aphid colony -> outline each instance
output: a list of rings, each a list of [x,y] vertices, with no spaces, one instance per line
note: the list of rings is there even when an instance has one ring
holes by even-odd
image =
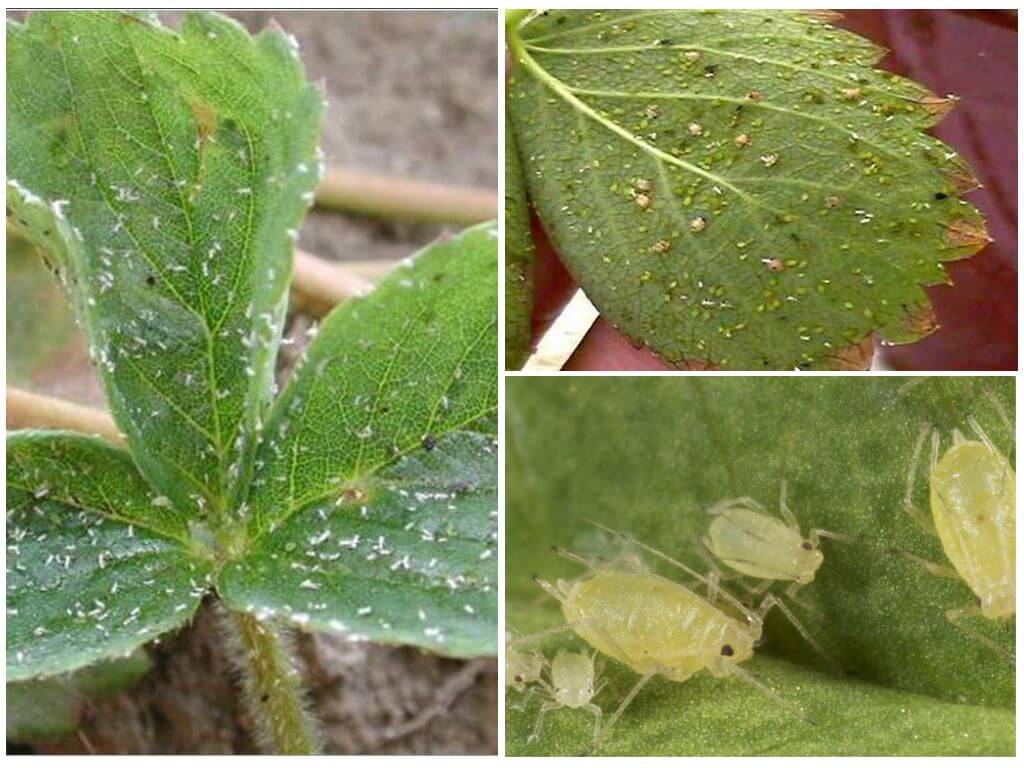
[[[747,591],[761,595],[774,581],[791,581],[787,596],[794,600],[797,588],[811,582],[824,557],[818,547],[821,536],[839,536],[815,529],[805,540],[786,502],[783,482],[779,509],[786,522],[776,519],[750,498],[726,499],[708,509],[715,518],[703,543],[713,569],[704,577],[672,557],[628,535],[595,522],[590,523],[625,544],[667,563],[693,581],[685,586],[649,570],[635,554],[611,558],[587,557],[556,547],[558,555],[587,566],[588,572],[578,579],[552,584],[536,576],[536,583],[561,605],[566,625],[528,636],[506,638],[505,685],[542,696],[543,701],[530,740],[538,738],[545,713],[564,707],[585,709],[595,715],[595,732],[591,750],[596,750],[639,691],[657,674],[678,683],[705,669],[716,677],[735,676],[802,720],[803,713],[739,666],[750,658],[760,641],[766,613],[777,607],[816,651],[822,651],[781,598],[770,593],[753,609],[722,588],[723,576],[714,563],[720,562],[742,576],[752,576],[761,580]],[[601,731],[601,710],[592,701],[602,686],[595,660],[597,651],[620,662],[641,675]],[[546,636],[572,631],[594,649],[594,654],[560,651],[550,661],[529,646]]]
[[[711,568],[704,576],[669,555],[622,532],[595,522],[588,522],[630,548],[625,555],[588,557],[558,548],[557,553],[588,568],[581,577],[553,584],[534,576],[536,583],[560,605],[566,624],[527,636],[506,635],[505,684],[526,695],[520,707],[535,693],[543,699],[529,741],[537,739],[546,713],[561,708],[585,709],[596,720],[591,752],[596,751],[630,703],[655,675],[679,683],[704,670],[716,677],[736,677],[802,720],[813,725],[803,712],[743,668],[761,642],[765,616],[776,607],[820,656],[833,663],[779,595],[766,592],[777,582],[786,582],[785,599],[800,606],[796,592],[813,581],[825,558],[819,546],[822,538],[849,540],[847,536],[815,528],[804,536],[786,500],[786,482],[781,482],[778,518],[750,497],[725,499],[707,508],[713,520],[700,542]],[[1012,660],[1012,653],[959,622],[968,615],[1007,621],[1015,615],[1015,474],[1012,466],[972,416],[967,419],[975,440],[954,429],[951,446],[940,457],[941,433],[929,424],[923,427],[913,449],[903,509],[928,532],[939,538],[952,567],[935,563],[903,550],[899,553],[938,576],[963,580],[977,596],[977,605],[950,609],[945,617],[969,636]],[[602,687],[598,653],[620,662],[640,676],[601,729],[602,710],[592,701]],[[912,497],[924,442],[931,435],[929,482],[931,518],[915,507]],[[574,633],[593,649],[590,654],[562,649],[549,660],[536,647],[537,640],[563,633]],[[677,583],[647,568],[636,552],[643,552],[681,572],[688,583]],[[721,586],[726,581],[735,583],[751,597],[743,602]],[[1012,433],[1013,425],[997,401],[996,408]],[[765,593],[756,608],[750,601]],[[732,571],[723,576],[719,563]],[[752,585],[743,582],[744,577],[758,580]]]

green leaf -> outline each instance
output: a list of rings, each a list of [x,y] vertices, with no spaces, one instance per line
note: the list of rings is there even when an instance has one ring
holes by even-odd
[[[292,41],[275,28],[253,38],[228,18],[208,13],[187,14],[180,33],[161,27],[153,15],[110,12],[32,13],[25,25],[8,21],[7,98],[8,207],[18,227],[55,258],[83,323],[114,414],[144,475],[180,509],[216,520],[247,485],[259,422],[270,400],[274,362],[287,296],[294,231],[311,199],[319,168],[315,145],[323,96],[307,83]]]
[[[506,114],[505,123],[505,288],[504,298],[505,318],[505,370],[516,370],[522,367],[529,353],[532,327],[534,248],[530,227],[526,196],[521,166],[511,124]]]
[[[73,670],[108,657],[122,655],[189,620],[205,591],[210,567],[201,557],[198,544],[189,542],[186,522],[164,497],[154,496],[126,453],[98,439],[65,432],[10,432],[7,443],[7,681],[15,681]]]
[[[152,663],[144,650],[139,649],[125,657],[105,660],[71,674],[35,680],[26,680],[7,684],[6,733],[7,741],[20,742],[37,741],[59,737],[73,731],[79,724],[85,697],[108,695],[130,688],[150,670]]]
[[[922,86],[873,67],[884,51],[865,40],[804,12],[732,10],[709,11],[661,10],[657,11],[551,11],[510,25],[507,38],[516,64],[507,98],[531,199],[562,259],[606,318],[673,366],[689,367],[698,363],[736,369],[834,368],[862,364],[857,348],[873,331],[892,344],[915,341],[936,328],[923,286],[950,282],[941,262],[967,257],[989,242],[981,214],[957,196],[978,186],[970,170],[954,150],[923,132],[948,112],[953,100],[937,98]]]
[[[703,673],[683,683],[660,681],[639,695],[604,744],[607,753],[708,754],[1013,753],[1015,673],[1004,659],[946,621],[945,610],[974,604],[975,596],[962,581],[937,578],[893,550],[948,564],[938,540],[923,533],[903,510],[903,494],[916,440],[926,423],[940,428],[947,449],[953,429],[970,432],[966,417],[972,416],[1012,461],[1013,430],[1006,427],[989,393],[1013,416],[1013,379],[896,379],[836,378],[801,380],[785,378],[615,379],[510,379],[507,383],[507,622],[524,633],[565,624],[554,601],[541,601],[532,574],[549,579],[579,577],[581,569],[551,553],[550,544],[589,554],[621,554],[621,546],[584,521],[589,518],[623,530],[702,571],[707,569],[696,544],[711,522],[706,507],[724,498],[748,495],[777,511],[780,480],[788,480],[788,500],[804,532],[819,526],[854,538],[822,544],[825,559],[814,581],[798,594],[811,610],[790,605],[845,675],[816,655],[783,618],[771,613],[765,632],[767,643],[745,667],[759,674],[786,701],[802,707],[815,726],[804,724],[736,678],[714,679]],[[512,696],[507,711],[510,753],[576,753],[589,745],[590,723],[584,713],[561,711],[549,714],[540,741],[525,743],[537,713],[537,699],[520,712],[521,699]],[[596,699],[607,713],[616,706],[638,677],[616,662],[608,663],[609,688]],[[964,623],[1011,652],[1015,645],[1015,626],[978,618]],[[544,645],[549,656],[558,648],[582,645],[568,634],[556,636]],[[921,468],[913,497],[927,511],[926,472]],[[680,575],[645,558],[650,566],[678,582]]]
[[[87,362],[86,344],[76,325],[71,308],[56,282],[52,279],[37,249],[8,228],[6,243],[6,260],[7,381],[17,386],[31,388],[66,375],[68,359]]]
[[[497,232],[490,222],[429,247],[386,279],[369,297],[341,305],[324,322],[301,367],[273,410],[258,459],[251,504],[250,555],[224,568],[218,589],[235,610],[277,614],[313,628],[340,629],[380,642],[408,642],[454,656],[496,653],[496,579]]]

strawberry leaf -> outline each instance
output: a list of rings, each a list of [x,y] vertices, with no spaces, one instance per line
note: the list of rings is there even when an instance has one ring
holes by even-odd
[[[221,576],[220,593],[237,610],[275,614],[314,628],[344,630],[376,641],[411,643],[455,656],[496,653],[497,423],[497,231],[489,222],[428,248],[383,281],[370,296],[341,305],[325,321],[293,380],[282,394],[269,418],[250,499],[249,555],[227,566]]]
[[[318,176],[316,142],[323,97],[307,82],[289,37],[274,29],[253,38],[228,18],[208,13],[188,14],[179,33],[163,27],[152,15],[108,12],[31,13],[25,25],[8,21],[7,90],[8,209],[19,229],[55,258],[84,327],[113,411],[143,474],[181,510],[218,521],[246,488],[259,425],[271,398],[273,369],[287,296],[294,233]]]
[[[874,68],[883,50],[804,11],[651,11],[555,11],[509,19],[508,42],[515,64],[507,99],[531,200],[563,260],[605,318],[675,367],[715,367],[751,370],[864,367],[872,333],[891,343],[915,342],[936,327],[923,286],[949,282],[942,262],[969,256],[989,241],[981,214],[958,197],[978,184],[957,151],[924,133],[952,107],[953,99],[936,97],[921,85]]]
[[[94,662],[127,653],[189,620],[199,605],[211,569],[198,543],[189,539],[189,527],[182,515],[170,508],[168,499],[154,495],[138,472],[127,453],[98,439],[70,433],[28,431],[9,433],[7,444],[7,527],[8,549],[7,604],[7,681],[13,681],[70,671]]]

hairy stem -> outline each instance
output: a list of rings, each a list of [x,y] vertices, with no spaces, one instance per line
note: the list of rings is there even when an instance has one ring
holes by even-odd
[[[495,218],[497,214],[497,192],[490,190],[458,187],[378,175],[342,168],[329,168],[316,191],[316,204],[321,207],[341,210],[372,217],[456,224],[474,224]]]
[[[228,632],[233,660],[239,671],[246,701],[255,722],[257,742],[267,753],[306,755],[318,753],[322,743],[319,728],[306,706],[302,682],[286,640],[272,624],[260,621],[250,613],[227,612],[224,624]]]

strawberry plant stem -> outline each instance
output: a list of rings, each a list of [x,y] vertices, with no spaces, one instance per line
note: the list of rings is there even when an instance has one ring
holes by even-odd
[[[103,411],[82,406],[65,400],[40,395],[8,386],[6,400],[6,421],[7,429],[60,429],[98,435],[118,444],[124,444],[124,439],[110,415]]]
[[[459,224],[473,224],[495,218],[497,211],[497,193],[490,190],[458,187],[385,176],[336,167],[329,168],[316,190],[316,202],[318,206],[384,219],[403,219],[429,222]]]
[[[257,737],[266,751],[281,754],[314,754],[319,751],[321,740],[317,726],[304,704],[304,696],[299,675],[283,638],[272,626],[247,613],[231,612],[229,616],[229,631],[236,644],[237,657],[236,662],[241,672],[244,692],[257,728]]]
[[[372,282],[346,266],[342,266],[302,251],[296,250],[291,291],[296,304],[308,313],[318,316],[326,315],[334,306],[348,299],[366,294],[372,289]]]

